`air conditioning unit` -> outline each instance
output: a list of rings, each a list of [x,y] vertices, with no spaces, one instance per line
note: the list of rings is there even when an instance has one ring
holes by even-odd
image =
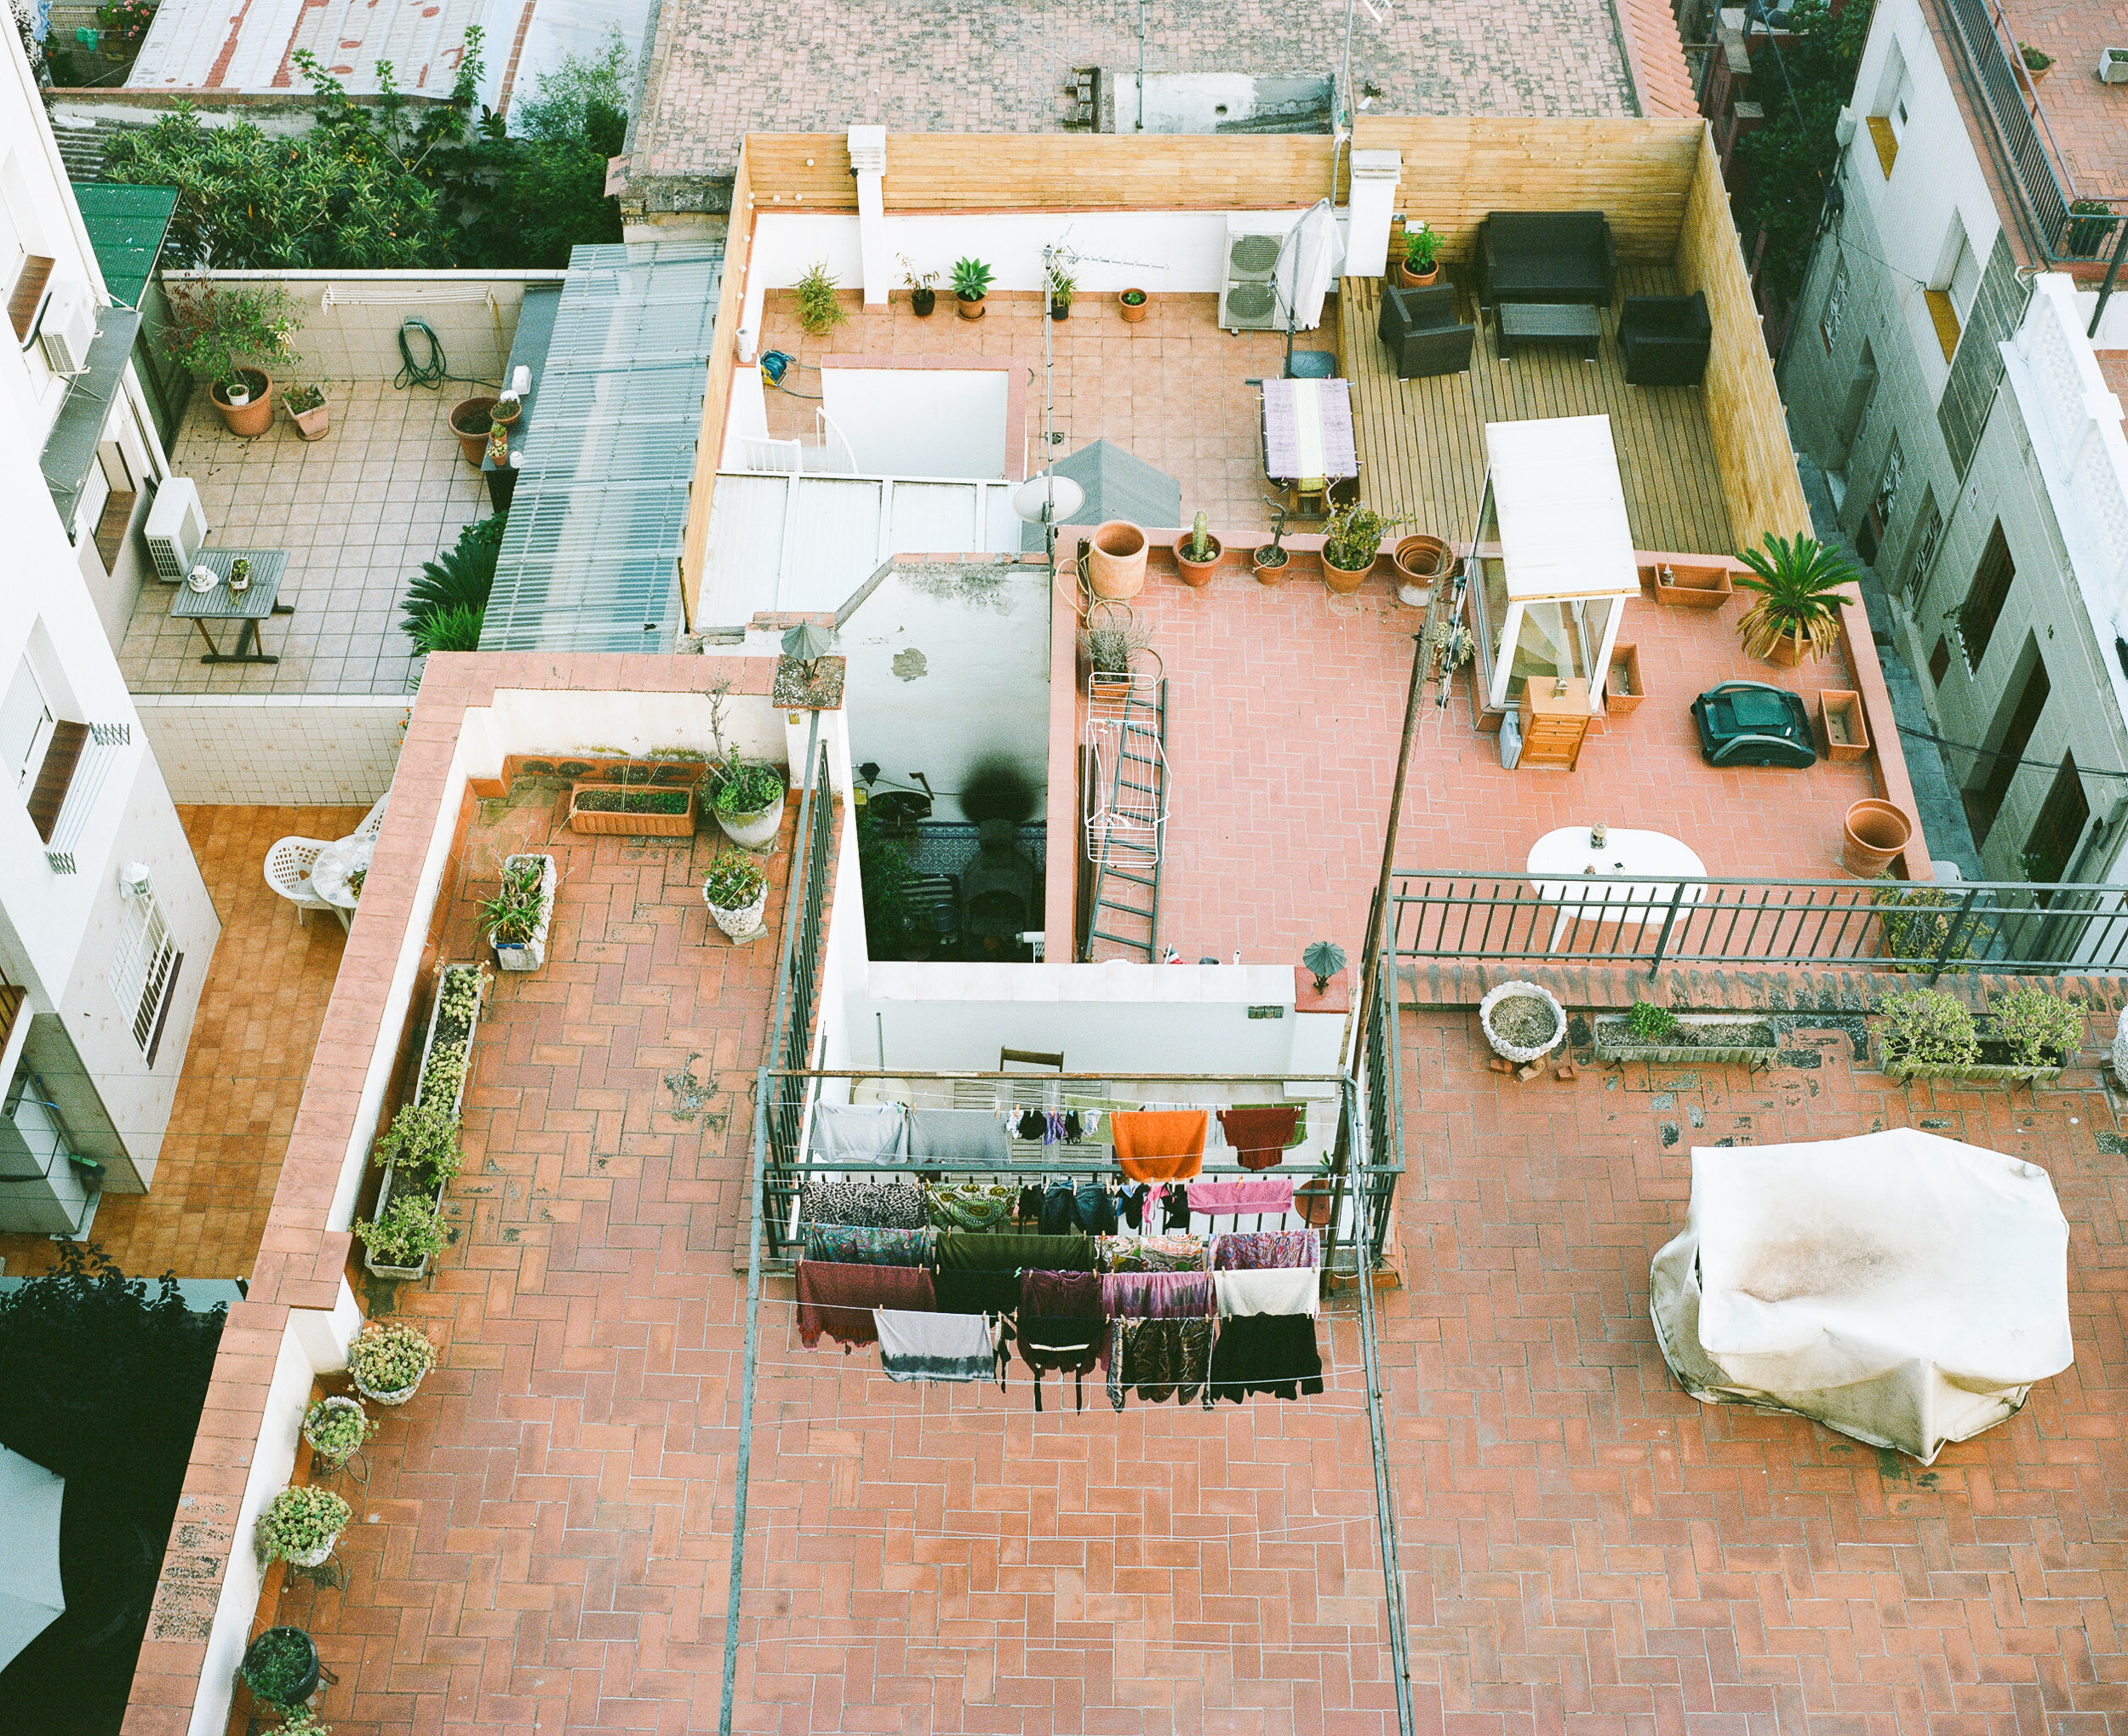
[[[1231,333],[1244,330],[1273,330],[1282,328],[1283,319],[1274,275],[1286,225],[1279,219],[1250,220],[1229,218],[1226,230],[1226,259],[1216,323]]]
[[[46,360],[56,373],[70,375],[83,373],[89,365],[89,353],[97,333],[96,304],[88,284],[77,279],[61,279],[53,283],[39,330]]]
[[[191,572],[209,530],[196,485],[187,477],[171,476],[160,483],[147,517],[145,535],[157,578],[173,583],[182,582]]]

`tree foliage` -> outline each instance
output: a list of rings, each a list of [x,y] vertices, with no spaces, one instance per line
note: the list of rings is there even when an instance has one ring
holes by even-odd
[[[620,240],[618,203],[604,194],[606,159],[619,151],[626,128],[619,38],[593,63],[571,57],[541,81],[527,107],[537,129],[512,139],[502,118],[478,105],[482,32],[468,29],[454,86],[442,101],[415,103],[396,88],[389,63],[379,63],[380,94],[358,101],[306,50],[294,58],[317,92],[312,127],[296,136],[272,135],[249,121],[211,128],[185,105],[149,128],[120,134],[106,154],[106,180],[174,186],[180,196],[168,245],[170,258],[186,266],[243,269],[409,269],[553,267],[565,265],[571,245]]]

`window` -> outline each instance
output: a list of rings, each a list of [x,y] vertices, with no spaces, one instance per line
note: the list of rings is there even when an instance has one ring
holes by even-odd
[[[118,945],[109,968],[107,979],[115,998],[129,1018],[134,1039],[152,1065],[180,960],[157,902],[151,892],[131,899]]]
[[[1999,522],[1994,526],[1965,599],[1952,614],[1969,671],[1976,671],[1984,657],[2015,578],[2015,570]]]
[[[2022,862],[2028,878],[2038,883],[2060,882],[2071,870],[2091,812],[2073,754],[2065,754],[2035,825],[2028,836]]]
[[[1879,87],[1879,96],[1868,119],[1868,125],[1882,173],[1888,179],[1892,172],[1897,152],[1909,123],[1911,91],[1902,54],[1894,43]]]
[[[1917,529],[1909,544],[1902,579],[1902,586],[1910,605],[1917,604],[1925,591],[1929,573],[1942,530],[1942,516],[1933,500],[1932,491],[1925,491],[1922,507],[1917,517]]]
[[[55,715],[44,689],[27,657],[21,659],[0,703],[0,777],[9,788],[18,791],[30,784],[40,767],[54,728]]]
[[[1828,355],[1832,352],[1839,333],[1849,284],[1848,267],[1843,255],[1837,260],[1820,320],[1821,334]]]
[[[1947,637],[1939,636],[1928,660],[1928,666],[1932,683],[1940,688],[1948,672],[1952,655]]]
[[[1873,567],[1896,508],[1903,471],[1903,454],[1896,429],[1891,437],[1877,488],[1857,531],[1856,547],[1865,562]]]
[[[2015,675],[1997,709],[1986,745],[1994,751],[1976,757],[1961,795],[1976,846],[1984,844],[2016,777],[2051,694],[2051,679],[2034,637],[2028,635]]]
[[[1981,277],[1981,264],[1969,242],[1962,223],[1954,218],[1936,278],[1925,293],[1925,303],[1945,362],[1954,359],[1965,321],[1970,314]]]

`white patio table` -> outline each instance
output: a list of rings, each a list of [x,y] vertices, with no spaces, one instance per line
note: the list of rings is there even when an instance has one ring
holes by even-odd
[[[1555,952],[1570,928],[1579,922],[1610,922],[1639,928],[1667,915],[1683,886],[1683,906],[1695,905],[1704,897],[1707,870],[1702,859],[1680,840],[1659,831],[1610,826],[1601,845],[1593,843],[1591,826],[1579,825],[1553,830],[1536,842],[1525,864],[1536,899],[1559,910],[1548,946]]]

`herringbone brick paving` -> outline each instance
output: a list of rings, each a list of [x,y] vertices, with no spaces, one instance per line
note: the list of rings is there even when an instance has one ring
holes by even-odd
[[[2128,1708],[2115,1613],[2128,1591],[2119,1548],[2123,1177],[2113,1108],[2092,1073],[2047,1094],[1902,1092],[1854,1065],[1846,1031],[1789,1039],[1818,1062],[1763,1074],[1624,1071],[1522,1086],[1485,1072],[1467,1011],[1405,1015],[1410,1169],[1400,1199],[1404,1290],[1384,1298],[1382,1337],[1422,1729],[1464,1732],[2079,1732],[2118,1727]],[[561,835],[561,901],[546,969],[497,985],[474,1056],[459,1241],[431,1286],[367,1299],[428,1323],[445,1346],[440,1368],[370,1446],[343,1591],[293,1585],[277,1614],[311,1625],[340,1680],[320,1705],[340,1732],[713,1730],[718,1710],[745,1283],[731,1271],[773,951],[729,948],[706,931],[695,884],[705,850]],[[1394,1729],[1353,1320],[1325,1314],[1330,1391],[1319,1400],[1232,1409],[1071,1408],[1053,1379],[1039,1417],[1018,1370],[1010,1392],[894,1388],[870,1356],[798,1347],[788,1283],[766,1280],[736,1728],[757,1732],[1382,1732]],[[1789,1418],[1700,1408],[1667,1382],[1645,1318],[1647,1259],[1681,1219],[1694,1141],[1828,1136],[1910,1118],[2046,1162],[2070,1217],[2078,1362],[2011,1423],[1920,1470]],[[484,808],[453,899],[447,952],[471,951],[471,911],[502,853],[550,837],[546,797]]]

